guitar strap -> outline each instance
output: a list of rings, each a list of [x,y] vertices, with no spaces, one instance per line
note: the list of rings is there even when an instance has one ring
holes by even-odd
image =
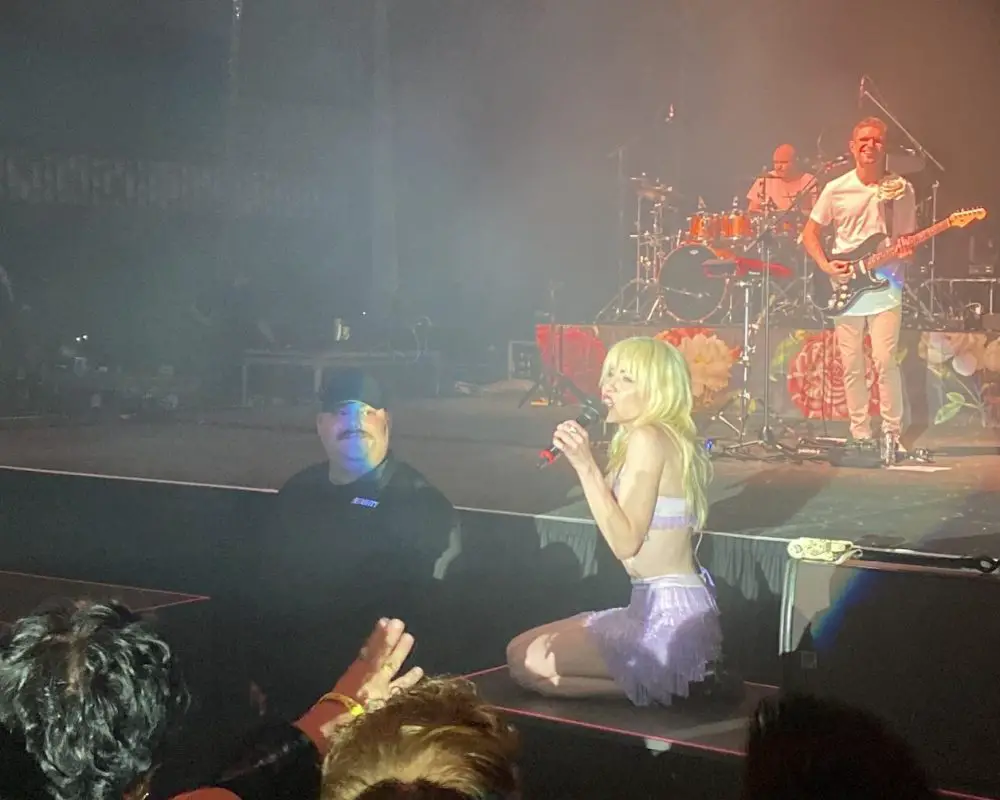
[[[883,216],[887,235],[891,240],[893,235],[894,217],[894,199],[891,198],[883,201]]]

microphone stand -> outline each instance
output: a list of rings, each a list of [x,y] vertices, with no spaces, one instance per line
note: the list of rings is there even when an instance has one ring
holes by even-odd
[[[923,146],[895,116],[888,108],[868,91],[867,84],[870,83],[874,85],[874,81],[868,76],[862,87],[861,100],[867,98],[892,122],[896,125],[909,140],[912,144],[917,153],[924,156],[936,166],[940,172],[944,173],[946,170],[936,158],[928,151]]]
[[[877,90],[877,86],[869,76],[864,76],[862,80],[859,104],[867,97],[906,137],[910,142],[918,155],[925,157],[942,173],[947,172],[943,166],[916,138],[887,107],[868,90],[867,86],[870,82]],[[928,266],[929,282],[929,308],[932,316],[935,312],[934,294],[936,283],[936,238],[932,238],[930,244],[931,252]],[[937,200],[939,181],[935,180],[932,187],[933,196],[931,225],[937,222]]]

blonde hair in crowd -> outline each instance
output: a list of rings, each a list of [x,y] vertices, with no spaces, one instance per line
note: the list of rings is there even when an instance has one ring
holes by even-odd
[[[336,731],[323,767],[321,800],[363,800],[398,796],[476,798],[488,795],[499,797],[512,795],[518,787],[515,763],[519,745],[517,734],[480,700],[472,683],[460,678],[425,679],[411,690],[390,698],[384,707],[359,717]]]
[[[693,399],[689,369],[683,356],[675,347],[664,341],[647,337],[634,337],[617,342],[608,352],[602,370],[602,383],[620,370],[631,377],[645,396],[647,408],[631,425],[619,427],[609,447],[609,475],[617,472],[624,466],[630,430],[644,426],[654,427],[665,433],[677,448],[680,455],[681,476],[685,499],[699,529],[703,527],[708,513],[707,487],[712,475],[712,467],[706,451],[696,440],[697,430],[692,417]]]

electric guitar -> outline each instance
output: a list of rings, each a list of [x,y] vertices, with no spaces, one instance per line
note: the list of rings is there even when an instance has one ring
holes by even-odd
[[[822,302],[826,281],[817,281],[817,303],[824,313],[830,316],[837,316],[852,308],[864,294],[885,288],[889,283],[888,279],[878,277],[875,273],[876,269],[898,258],[898,244],[883,249],[886,237],[884,233],[874,234],[858,247],[846,253],[829,255],[827,259],[849,262],[851,270],[846,278],[830,278],[831,288],[827,303]],[[984,208],[956,211],[946,218],[916,233],[906,237],[912,246],[916,247],[951,227],[964,227],[974,221],[983,219],[988,215]]]

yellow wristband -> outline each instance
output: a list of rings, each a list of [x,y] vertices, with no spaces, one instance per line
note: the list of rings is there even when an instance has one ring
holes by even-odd
[[[363,706],[351,697],[337,692],[328,692],[321,697],[317,702],[317,704],[327,701],[332,701],[341,704],[349,712],[352,717],[359,717],[365,713]]]

